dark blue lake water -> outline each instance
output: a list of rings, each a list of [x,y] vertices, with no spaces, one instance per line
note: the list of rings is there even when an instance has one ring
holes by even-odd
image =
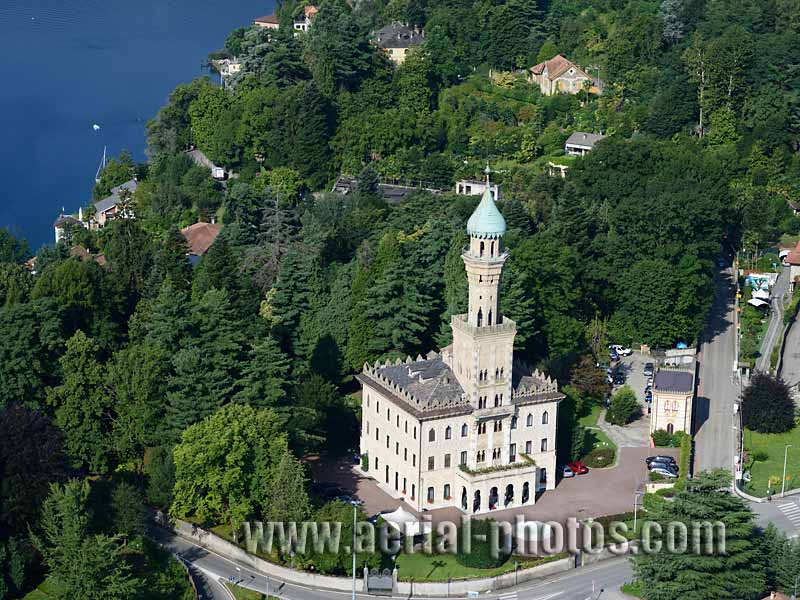
[[[208,53],[221,47],[229,31],[273,10],[275,0],[227,0],[223,2],[197,0],[0,0],[0,186],[0,225],[28,239],[32,249],[53,240],[52,225],[62,206],[70,212],[87,203],[105,144],[112,156],[127,148],[139,160],[144,160],[145,122],[154,115],[176,85],[203,74],[201,66]],[[99,131],[92,130],[95,123],[101,126]]]

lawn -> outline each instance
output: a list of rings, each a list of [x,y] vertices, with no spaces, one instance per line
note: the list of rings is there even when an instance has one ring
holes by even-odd
[[[433,555],[422,553],[407,554],[403,552],[397,556],[398,577],[405,582],[412,579],[416,582],[427,581],[432,582],[485,577],[493,577],[509,572],[513,572],[515,568],[515,560],[512,556],[507,562],[500,566],[492,569],[481,569],[466,567],[457,562],[455,555],[451,554]],[[563,557],[563,554],[550,557],[530,560],[518,558],[517,563],[520,570],[555,560]]]
[[[225,583],[226,588],[232,593],[237,600],[264,600],[264,594],[231,584]],[[272,600],[275,596],[271,596],[266,600]]]
[[[596,448],[601,447],[610,447],[616,451],[616,445],[597,425],[598,420],[602,411],[602,407],[593,403],[588,412],[584,410],[583,414],[578,418],[578,423],[586,429],[584,440],[584,456]]]
[[[788,450],[786,490],[800,488],[800,426],[796,426],[792,431],[782,434],[763,434],[745,430],[745,447],[751,458],[756,454],[763,453],[767,456],[766,460],[758,460],[754,462],[750,470],[752,479],[748,485],[748,491],[757,496],[766,496],[770,477],[774,477],[778,483],[772,493],[780,493],[780,482],[783,472],[784,453],[786,445],[794,445]]]

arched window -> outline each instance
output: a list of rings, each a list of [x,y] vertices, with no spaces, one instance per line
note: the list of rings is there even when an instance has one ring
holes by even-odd
[[[463,423],[461,429],[461,437],[467,437],[468,433],[468,427],[466,423]]]
[[[542,423],[543,425],[547,425],[549,421],[549,416],[547,411],[544,411],[542,415]]]
[[[451,488],[450,489],[450,484],[445,484],[444,487],[443,493],[443,497],[446,499],[450,499],[451,496],[450,492]]]
[[[532,427],[533,425],[533,415],[529,413],[527,416],[526,420],[526,424],[528,427]]]
[[[480,244],[480,249],[479,253],[481,257],[484,255],[484,250],[485,246],[483,241],[481,241]]]
[[[450,426],[447,426],[445,432],[445,438],[446,440],[450,440],[452,436],[452,430]]]
[[[674,427],[672,423],[669,423],[667,426],[667,432],[669,435],[673,435],[674,431]]]
[[[494,256],[495,254],[495,241],[492,241],[490,245],[490,256]]]
[[[500,405],[499,402],[499,398],[497,394],[495,394],[494,401],[494,406],[496,407]]]
[[[435,440],[435,431],[434,429],[430,429],[429,432],[429,442],[434,442]]]
[[[488,318],[487,325],[490,326],[492,325],[492,312],[490,308],[488,315]]]
[[[529,484],[530,483],[526,482],[523,485],[522,498],[521,500],[523,504],[527,502],[529,499]]]
[[[482,326],[483,317],[482,310],[480,307],[477,314],[477,326],[480,327]]]

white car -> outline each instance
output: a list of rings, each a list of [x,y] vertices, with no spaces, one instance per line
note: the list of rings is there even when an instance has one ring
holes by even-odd
[[[613,344],[609,348],[615,350],[618,355],[623,356],[630,356],[632,353],[632,349],[621,345]]]
[[[662,467],[655,467],[649,470],[652,473],[656,473],[666,478],[677,478],[678,474],[673,471],[667,469]]]

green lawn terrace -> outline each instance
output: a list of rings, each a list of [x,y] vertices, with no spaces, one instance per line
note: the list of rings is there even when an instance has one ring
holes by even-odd
[[[783,474],[784,457],[787,445],[793,445],[788,450],[786,465],[786,491],[800,488],[800,426],[795,426],[790,432],[776,434],[764,434],[748,430],[745,431],[745,450],[751,462],[750,470],[751,480],[747,483],[745,488],[747,492],[759,497],[766,497],[770,489],[773,495],[780,493]],[[755,460],[762,456],[766,456],[765,460]]]

